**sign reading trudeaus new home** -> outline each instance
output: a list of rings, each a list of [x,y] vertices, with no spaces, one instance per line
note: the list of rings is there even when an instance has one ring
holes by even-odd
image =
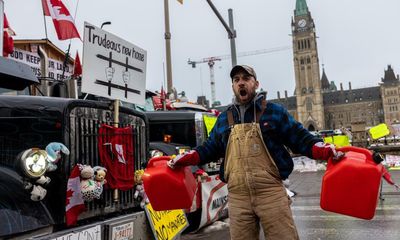
[[[82,88],[82,92],[88,93],[112,99],[117,99],[136,104],[145,105],[146,73],[147,52],[141,48],[112,34],[85,22],[84,28],[83,63]]]

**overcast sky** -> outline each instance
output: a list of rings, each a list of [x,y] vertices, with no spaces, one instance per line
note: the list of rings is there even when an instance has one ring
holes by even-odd
[[[388,64],[392,65],[396,74],[400,74],[400,0],[306,0],[315,23],[320,64],[324,64],[328,79],[335,82],[338,87],[341,82],[347,90],[349,80],[354,88],[377,86]],[[169,0],[171,34],[173,83],[178,92],[184,90],[191,101],[196,99],[198,95],[205,95],[210,99],[210,82],[208,64],[201,64],[194,68],[187,64],[187,59],[197,60],[208,57],[230,54],[229,40],[225,30],[205,0],[184,0],[183,6],[175,0]],[[79,32],[83,37],[83,23],[86,21],[99,27],[103,21],[112,21],[111,25],[105,26],[104,29],[146,50],[148,55],[146,88],[150,90],[159,90],[165,78],[163,68],[165,61],[164,16],[163,0],[79,0],[75,21]],[[235,28],[237,32],[236,44],[238,53],[287,46],[291,46],[291,20],[296,0],[213,0],[214,5],[228,22],[228,9],[233,8]],[[273,53],[238,58],[238,63],[251,65],[255,68],[261,87],[268,92],[268,98],[276,98],[277,92],[287,90],[291,97],[295,87],[292,49]],[[4,0],[6,13],[11,26],[17,33],[16,39],[38,39],[45,38],[44,24],[41,5],[41,0]],[[230,78],[231,60],[227,59],[215,63],[216,95],[218,99],[225,105],[231,101],[232,95]],[[50,18],[47,18],[48,38],[62,50],[66,51],[69,41],[58,41]],[[78,0],[62,0],[74,16]],[[72,57],[78,49],[82,54],[82,41],[75,39],[72,43]]]

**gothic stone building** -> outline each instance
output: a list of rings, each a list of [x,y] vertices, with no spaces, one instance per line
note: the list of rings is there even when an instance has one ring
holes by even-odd
[[[335,129],[343,127],[355,130],[355,128],[364,129],[368,126],[373,126],[383,122],[390,124],[400,120],[400,103],[399,99],[400,89],[399,75],[396,76],[393,69],[390,64],[384,72],[384,76],[378,86],[358,89],[352,89],[350,81],[348,90],[344,90],[342,84],[338,90],[333,82],[329,82],[324,69],[322,71],[322,77],[320,77],[320,66],[317,47],[315,26],[314,21],[309,11],[305,0],[297,0],[291,25],[292,29],[293,56],[296,88],[294,96],[288,97],[286,90],[285,95],[282,99],[278,91],[278,98],[270,101],[282,104],[287,108],[289,112],[309,130]]]

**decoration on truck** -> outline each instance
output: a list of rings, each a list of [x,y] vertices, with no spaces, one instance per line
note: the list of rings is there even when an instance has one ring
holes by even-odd
[[[24,151],[19,155],[20,166],[22,171],[27,178],[24,181],[24,189],[30,193],[30,197],[32,201],[40,201],[44,199],[47,193],[46,186],[50,183],[51,179],[44,174],[47,172],[53,171],[57,169],[57,163],[61,157],[61,152],[68,155],[69,151],[67,147],[61,143],[56,142],[52,142],[46,146],[46,151],[38,148],[31,148]]]
[[[99,155],[101,163],[108,171],[106,177],[107,183],[111,189],[128,190],[134,188],[134,175],[135,171],[134,166],[134,136],[133,129],[130,127],[119,128],[103,124],[99,129],[98,140]]]
[[[136,170],[135,173],[135,182],[136,186],[134,195],[134,199],[138,200],[140,202],[140,206],[143,210],[147,203],[149,203],[149,201],[145,192],[145,189],[144,189],[142,177],[144,173],[144,170]]]

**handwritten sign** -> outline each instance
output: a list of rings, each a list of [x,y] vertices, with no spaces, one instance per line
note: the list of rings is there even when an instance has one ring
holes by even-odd
[[[100,225],[96,225],[96,226],[82,230],[72,232],[55,238],[52,240],[101,240],[101,227]]]
[[[206,181],[201,183],[202,205],[202,211],[201,220],[199,225],[199,229],[202,227],[212,223],[220,219],[224,218],[228,216],[228,192],[227,185],[219,179],[219,175],[209,176]]]
[[[206,128],[207,132],[207,136],[209,136],[211,131],[213,128],[217,120],[217,117],[215,117],[204,115],[204,121]]]
[[[145,105],[146,73],[147,52],[143,49],[119,37],[85,22],[84,28],[83,51],[83,64],[82,87],[82,92],[89,93],[112,99],[117,99],[136,104]]]
[[[152,207],[150,203],[145,206],[146,214],[151,226],[154,235],[156,240],[169,240],[174,239],[179,236],[179,235],[189,224],[183,210],[156,211]]]
[[[372,138],[373,139],[375,140],[386,136],[390,134],[390,131],[388,127],[385,123],[383,123],[369,129],[369,133]]]
[[[331,143],[338,147],[350,146],[350,144],[348,136],[342,135],[335,135],[337,136],[332,136],[326,137],[323,139],[325,143]]]

